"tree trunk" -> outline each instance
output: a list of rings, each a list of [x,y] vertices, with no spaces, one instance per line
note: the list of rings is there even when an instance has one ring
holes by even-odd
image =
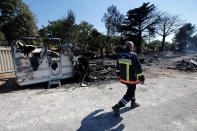
[[[163,52],[165,49],[165,37],[167,36],[163,35],[162,42],[162,46],[161,51]]]
[[[102,66],[104,63],[104,58],[103,51],[103,47],[100,47],[100,50],[101,56],[100,56],[102,60]]]
[[[121,47],[123,48],[125,43],[122,36],[123,36],[123,33],[121,31],[120,39]]]
[[[103,47],[100,47],[100,50],[101,56],[100,56],[103,60],[103,55],[104,57],[103,52]]]
[[[185,53],[186,45],[186,43],[185,42],[181,42],[179,45],[179,49],[181,53]]]
[[[141,31],[138,36],[138,41],[136,47],[137,49],[136,50],[137,54],[141,53],[141,46],[142,40],[142,36]]]
[[[108,56],[110,49],[110,36],[108,34],[107,38],[106,43],[107,41],[106,52],[106,56]]]

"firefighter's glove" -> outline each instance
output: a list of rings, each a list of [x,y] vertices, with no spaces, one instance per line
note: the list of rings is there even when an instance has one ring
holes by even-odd
[[[139,80],[143,83],[145,81],[145,77],[144,77],[143,73],[139,73],[138,75],[137,73],[137,80]]]

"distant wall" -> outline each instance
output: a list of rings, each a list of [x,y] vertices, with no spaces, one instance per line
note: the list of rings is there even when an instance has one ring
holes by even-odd
[[[11,47],[8,47],[0,46],[0,73],[3,73],[10,72],[14,71],[14,67],[13,62],[11,51]]]

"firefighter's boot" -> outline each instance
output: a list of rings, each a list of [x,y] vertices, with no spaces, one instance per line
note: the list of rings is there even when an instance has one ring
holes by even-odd
[[[136,102],[131,102],[131,104],[130,108],[133,109],[140,106],[140,104]]]
[[[116,104],[116,105],[112,107],[113,111],[114,111],[114,115],[115,117],[119,117],[120,115],[120,108],[119,104]]]

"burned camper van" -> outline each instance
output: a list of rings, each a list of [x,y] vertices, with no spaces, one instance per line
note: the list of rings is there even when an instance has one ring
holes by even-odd
[[[73,73],[72,62],[72,57],[70,53],[70,50],[68,45],[61,45],[61,39],[59,38],[50,38],[30,37],[19,37],[19,38],[12,42],[12,51],[14,62],[15,67],[16,83],[20,85],[21,86],[39,83],[44,82],[49,82],[49,88],[52,83],[57,84],[59,84],[60,87],[61,85],[59,80],[62,79],[72,77]],[[39,43],[40,46],[34,46],[37,45],[33,43]]]

